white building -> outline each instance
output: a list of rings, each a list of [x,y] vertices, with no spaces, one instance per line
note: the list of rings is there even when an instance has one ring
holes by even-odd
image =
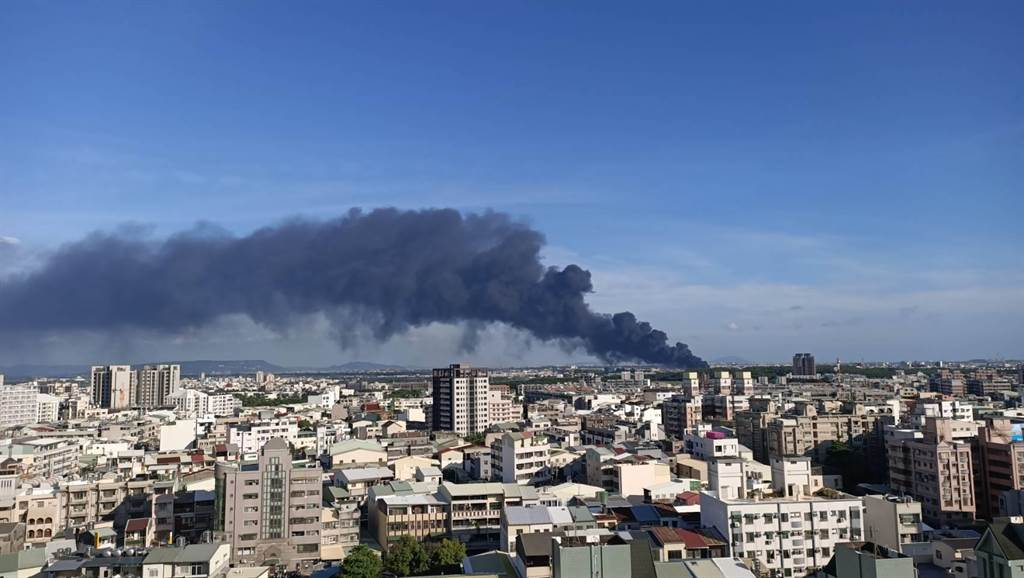
[[[36,401],[38,390],[34,383],[0,385],[0,429],[37,423],[38,417]]]
[[[208,395],[208,400],[207,413],[216,416],[230,416],[235,414],[235,411],[242,408],[242,401],[234,396],[229,394]]]
[[[36,423],[54,423],[58,421],[60,402],[60,398],[51,395],[39,393],[36,397]]]
[[[697,459],[708,460],[715,458],[738,457],[740,445],[738,439],[726,437],[716,432],[686,432],[683,436],[684,451]]]
[[[242,407],[242,401],[230,394],[210,395],[201,391],[190,389],[182,389],[171,396],[177,412],[181,415],[192,417],[198,417],[210,415],[217,416],[227,416],[234,415],[235,410]]]
[[[734,557],[755,559],[764,571],[779,576],[802,576],[828,563],[839,543],[864,540],[864,507],[861,499],[828,488],[812,493],[815,482],[807,458],[788,458],[773,464],[773,483],[774,497],[762,499],[729,498],[710,491],[703,493],[701,500],[701,522],[703,526],[716,528],[730,543]]]
[[[492,478],[496,481],[526,485],[548,482],[549,472],[547,467],[550,450],[550,446],[545,436],[537,436],[530,432],[505,433],[499,440],[495,440],[491,447]]]
[[[242,455],[254,455],[271,439],[280,438],[286,440],[289,444],[294,443],[298,435],[298,425],[296,420],[286,418],[269,420],[248,424],[231,426],[228,431],[228,443],[235,444]]]

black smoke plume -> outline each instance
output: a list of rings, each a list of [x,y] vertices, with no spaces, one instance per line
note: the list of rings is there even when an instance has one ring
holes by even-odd
[[[0,283],[0,335],[25,332],[96,331],[143,329],[173,334],[201,327],[223,315],[242,314],[271,329],[283,330],[303,314],[327,313],[339,335],[347,331],[343,319],[369,324],[378,339],[434,322],[505,323],[542,339],[581,344],[587,351],[609,362],[636,360],[675,367],[702,367],[706,364],[681,343],[670,345],[665,334],[627,312],[609,315],[592,312],[583,298],[592,290],[590,273],[576,265],[546,269],[539,261],[544,235],[497,212],[463,215],[454,210],[411,211],[380,209],[365,213],[357,210],[329,221],[293,220],[239,237],[205,225],[158,242],[131,235],[96,233],[58,249],[38,270]]]

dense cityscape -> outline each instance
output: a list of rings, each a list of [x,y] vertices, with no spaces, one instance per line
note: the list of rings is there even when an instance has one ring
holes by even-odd
[[[1024,578],[1024,0],[695,1],[337,0],[10,0],[0,3],[0,578]]]
[[[790,366],[720,367],[698,371],[643,367],[478,368],[456,363],[433,371],[383,370],[346,374],[182,374],[181,364],[93,366],[89,375],[8,380],[0,389],[0,569],[12,577],[196,576],[250,578],[287,574],[339,576],[468,574],[518,578],[617,576],[788,576],[954,576],[1012,576],[1024,550],[1024,365],[1002,362],[863,364],[821,364],[809,353],[798,353]]]

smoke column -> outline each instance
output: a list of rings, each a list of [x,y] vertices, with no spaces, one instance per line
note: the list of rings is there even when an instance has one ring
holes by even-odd
[[[669,344],[666,334],[628,312],[611,315],[592,312],[583,298],[592,288],[590,273],[576,265],[547,269],[539,261],[544,235],[500,213],[466,214],[447,209],[413,211],[378,209],[366,213],[356,210],[329,221],[292,220],[239,237],[205,225],[158,242],[124,234],[96,233],[58,249],[38,270],[0,282],[0,343],[23,332],[100,331],[134,328],[173,334],[203,326],[224,315],[243,314],[271,329],[283,330],[302,314],[324,313],[336,323],[335,332],[344,332],[343,319],[359,318],[382,340],[408,329],[434,322],[502,322],[525,331],[542,340],[558,340],[580,344],[589,352],[608,362],[635,360],[675,367],[702,367],[707,365],[683,343]]]

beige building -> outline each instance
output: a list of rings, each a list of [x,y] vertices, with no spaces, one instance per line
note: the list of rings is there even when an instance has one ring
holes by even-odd
[[[617,463],[612,469],[612,482],[618,494],[625,498],[644,496],[644,488],[670,482],[671,476],[669,464],[654,462],[647,463]]]
[[[692,431],[698,424],[703,423],[703,398],[699,395],[691,397],[685,394],[673,396],[663,402],[661,407],[662,423],[666,435],[680,439],[688,432]]]
[[[950,524],[956,522],[973,521],[976,511],[972,470],[972,451],[969,443],[955,438],[953,434],[954,419],[927,418],[923,433],[898,430],[887,440],[890,486],[893,490],[914,497],[922,503],[922,513],[925,520],[932,525]]]
[[[322,502],[322,469],[293,463],[289,445],[282,438],[273,438],[262,447],[257,460],[238,464],[218,463],[216,467],[217,530],[231,546],[232,563],[246,565],[280,564],[290,569],[309,570],[320,557]]]
[[[865,509],[865,540],[884,546],[897,551],[902,551],[903,544],[919,542],[923,541],[922,528],[922,504],[906,496],[867,495],[863,498]]]
[[[817,414],[813,407],[806,406],[804,415],[796,416],[776,417],[768,422],[766,436],[768,457],[811,456],[823,461],[829,446],[834,442],[840,442],[855,447],[870,447],[877,438],[875,427],[878,415]]]
[[[411,536],[421,541],[428,538],[445,536],[447,532],[448,521],[446,504],[432,494],[410,494],[406,495],[390,495],[377,498],[376,504],[370,505],[377,510],[376,521],[375,538],[384,550],[388,549],[390,543],[403,536]]]
[[[360,511],[357,505],[353,503],[340,503],[334,506],[323,507],[321,511],[321,547],[320,556],[323,561],[339,561],[344,559],[352,548],[359,544]]]

